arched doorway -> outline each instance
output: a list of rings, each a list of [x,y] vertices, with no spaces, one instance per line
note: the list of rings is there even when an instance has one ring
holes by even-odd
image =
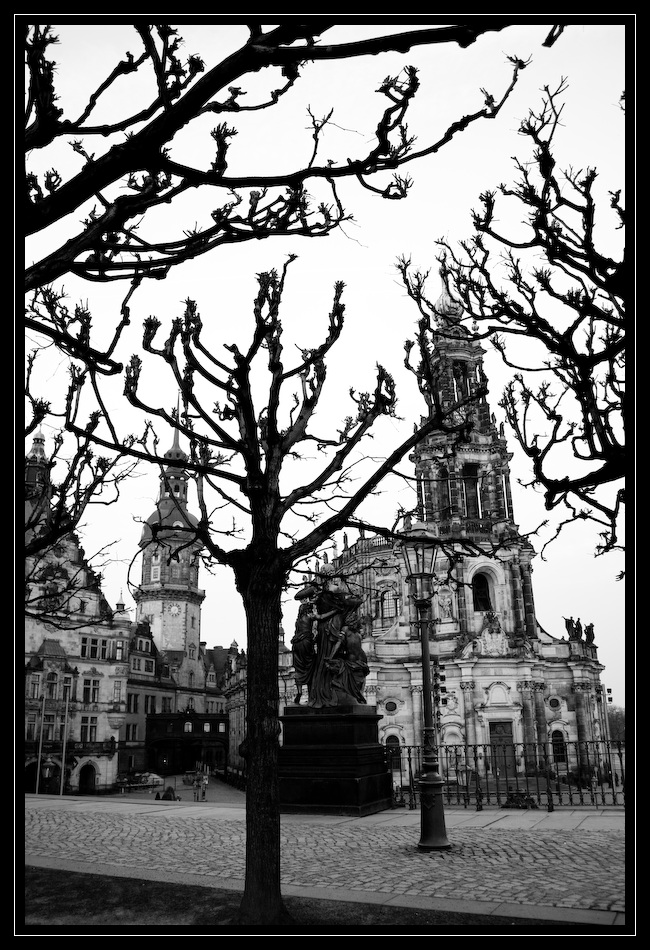
[[[87,763],[80,769],[79,776],[79,794],[94,794],[96,789],[96,771],[92,763]]]

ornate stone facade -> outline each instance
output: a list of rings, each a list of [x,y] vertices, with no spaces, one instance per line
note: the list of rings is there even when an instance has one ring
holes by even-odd
[[[436,558],[427,595],[427,622],[431,656],[444,677],[439,696],[434,692],[438,738],[441,744],[487,744],[495,740],[528,743],[598,739],[606,737],[605,707],[596,701],[602,691],[597,650],[594,643],[549,635],[536,617],[532,579],[534,551],[529,541],[518,539],[510,487],[509,454],[503,432],[490,411],[483,388],[482,348],[455,323],[453,307],[441,319],[431,367],[441,402],[459,426],[471,413],[470,434],[435,433],[417,446],[410,458],[416,470],[417,500],[413,517],[406,516],[402,527],[414,536],[424,533],[447,544]],[[333,565],[354,590],[365,591],[365,633],[363,644],[370,668],[365,692],[381,714],[380,741],[414,746],[422,743],[422,682],[420,622],[399,543],[362,535],[353,545],[345,545]],[[462,550],[461,541],[473,542],[473,551]]]

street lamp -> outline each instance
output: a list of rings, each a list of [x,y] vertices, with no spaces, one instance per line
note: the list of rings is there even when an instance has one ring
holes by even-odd
[[[55,763],[49,754],[48,754],[42,764],[42,773],[45,784],[45,788],[49,790],[49,784],[54,772],[55,767]]]
[[[422,652],[423,698],[423,768],[419,783],[420,789],[421,835],[418,847],[422,851],[447,850],[453,847],[447,839],[444,814],[443,791],[444,782],[439,772],[439,763],[433,715],[431,665],[429,643],[429,632],[431,621],[432,580],[437,553],[437,545],[433,540],[415,539],[403,542],[401,549],[412,599],[417,611],[417,624]],[[427,529],[413,529],[421,535]]]

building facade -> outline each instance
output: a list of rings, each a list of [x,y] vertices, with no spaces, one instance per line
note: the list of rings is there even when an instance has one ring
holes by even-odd
[[[101,590],[101,578],[88,566],[83,549],[74,533],[67,535],[26,560],[25,595],[27,608],[25,626],[25,791],[93,791],[112,788],[117,780],[120,733],[126,720],[129,640],[132,626],[125,616],[112,612]],[[39,431],[25,461],[25,513],[27,537],[48,532],[50,498],[49,462],[45,453],[43,436]]]
[[[198,586],[198,551],[180,528],[197,524],[187,507],[188,480],[181,466],[185,457],[176,440],[167,454],[169,465],[163,473],[156,509],[145,524],[141,537],[142,563],[141,583],[135,594],[137,617],[133,622],[121,602],[112,610],[101,591],[101,579],[88,564],[83,549],[74,533],[44,547],[41,554],[26,559],[25,686],[25,787],[26,791],[88,793],[114,790],[123,778],[147,771],[170,775],[192,769],[221,769],[226,765],[228,749],[228,719],[222,687],[228,652],[201,639],[201,605],[205,594]],[[25,459],[26,527],[28,534],[47,531],[51,496],[48,460],[40,431]]]

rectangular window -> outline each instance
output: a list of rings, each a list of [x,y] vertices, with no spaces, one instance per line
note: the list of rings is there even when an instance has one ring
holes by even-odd
[[[98,658],[98,638],[91,638],[90,643],[90,659],[94,659]]]
[[[81,658],[88,658],[89,638],[85,636],[81,638]]]
[[[132,657],[132,666],[133,670],[140,670],[141,668],[141,659],[136,657]]]
[[[72,675],[64,675],[63,695],[64,701],[65,699],[72,700]]]
[[[145,695],[145,713],[155,713],[156,709],[156,697],[153,695]]]
[[[89,717],[85,716],[81,716],[80,737],[81,744],[88,743],[89,725]]]
[[[126,737],[127,741],[137,741],[137,723],[132,723],[126,725]]]
[[[43,741],[53,741],[54,737],[55,718],[53,714],[46,714],[44,718],[43,737]]]
[[[97,741],[97,717],[82,716],[81,721],[81,726],[80,735],[82,743],[95,742]]]
[[[115,648],[115,659],[121,661],[124,657],[124,645],[123,641],[116,641]]]
[[[100,658],[104,660],[108,658],[108,639],[102,639],[100,643]]]
[[[172,709],[171,708],[171,697],[162,697],[162,713],[171,713]]]
[[[40,675],[32,675],[30,683],[29,692],[29,698],[34,699],[39,698],[40,686]]]
[[[154,669],[154,662],[151,660],[145,660],[144,662],[144,666],[145,672],[153,673]]]
[[[152,566],[151,571],[151,583],[160,581],[160,566]]]
[[[92,681],[89,679],[83,679],[83,703],[88,705],[91,701],[91,685]]]
[[[36,736],[36,714],[29,714],[28,717],[26,727],[26,741],[31,741],[35,740]]]
[[[99,703],[99,697],[100,681],[97,679],[93,679],[92,682],[91,703]]]
[[[113,691],[113,702],[121,702],[122,686],[122,681],[115,681]]]

